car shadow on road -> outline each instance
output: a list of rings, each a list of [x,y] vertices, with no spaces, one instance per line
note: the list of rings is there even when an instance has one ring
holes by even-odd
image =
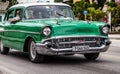
[[[98,59],[93,61],[87,60],[85,59],[83,55],[79,54],[81,55],[77,54],[79,55],[74,55],[70,56],[72,55],[68,56],[45,56],[45,61],[41,63],[36,63],[39,64],[64,64],[62,65],[67,64],[65,65],[69,64],[67,65],[71,64],[69,65],[74,64],[79,64],[92,63],[100,63],[105,62],[103,63],[107,62],[107,63],[111,61],[103,60],[102,60],[98,58]],[[14,52],[10,52],[8,56],[10,56],[10,57],[18,59],[23,61],[30,62],[28,53],[25,53],[17,51],[12,51]]]
[[[13,51],[9,52],[8,56],[9,56],[16,59],[24,60],[25,61],[29,61],[29,57],[28,53],[24,52],[16,51]]]

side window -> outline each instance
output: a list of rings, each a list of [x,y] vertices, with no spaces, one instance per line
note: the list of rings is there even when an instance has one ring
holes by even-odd
[[[16,9],[15,13],[15,17],[19,18],[19,20],[22,20],[22,9]]]
[[[7,20],[9,20],[13,18],[14,16],[14,10],[12,10],[8,12],[8,15]]]
[[[27,8],[25,11],[25,19],[33,19],[34,9],[32,8]]]

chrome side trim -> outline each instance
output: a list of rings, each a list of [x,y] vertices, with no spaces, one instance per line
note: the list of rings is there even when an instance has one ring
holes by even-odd
[[[41,34],[38,32],[32,32],[28,31],[16,30],[5,30],[1,32],[19,32],[32,34]]]

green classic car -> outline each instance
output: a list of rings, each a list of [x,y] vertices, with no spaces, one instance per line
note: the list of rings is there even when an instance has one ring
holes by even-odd
[[[108,49],[111,42],[110,41],[108,37],[108,34],[110,26],[108,24],[101,22],[93,21],[89,21],[75,20],[72,10],[72,9],[69,5],[62,3],[28,3],[24,4],[18,4],[13,6],[9,8],[5,15],[4,21],[0,23],[0,48],[1,54],[8,54],[10,49],[16,49],[22,52],[27,52],[29,53],[29,57],[32,62],[43,62],[45,58],[45,55],[66,55],[83,54],[87,60],[94,60],[98,57],[100,52],[104,52]],[[18,20],[10,21],[13,19],[17,16],[17,12],[20,11],[21,13],[20,20]]]

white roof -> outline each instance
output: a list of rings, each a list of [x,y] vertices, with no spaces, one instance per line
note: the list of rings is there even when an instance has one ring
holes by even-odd
[[[24,7],[32,6],[37,5],[58,5],[63,6],[67,6],[71,7],[69,5],[62,3],[27,3],[23,4],[17,4],[11,7],[10,8],[23,6]]]

